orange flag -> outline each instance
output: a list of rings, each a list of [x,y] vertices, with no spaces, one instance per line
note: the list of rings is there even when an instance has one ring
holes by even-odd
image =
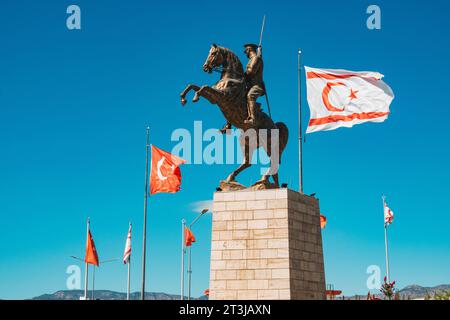
[[[180,191],[181,179],[181,173],[179,166],[185,163],[185,160],[173,155],[154,146],[152,146],[152,158],[151,171],[150,194],[161,193],[174,193]]]
[[[190,228],[185,227],[185,245],[186,247],[191,246],[193,242],[197,242],[196,241],[194,234],[188,229]]]
[[[92,264],[96,266],[99,266],[99,261],[97,252],[95,246],[90,230],[89,230],[88,234],[88,238],[87,242],[86,251],[85,262],[89,264]]]
[[[320,215],[320,219],[321,229],[324,229],[326,226],[327,220],[325,216],[324,215]]]

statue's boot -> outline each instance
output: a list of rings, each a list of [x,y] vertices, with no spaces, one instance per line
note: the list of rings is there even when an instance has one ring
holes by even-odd
[[[227,122],[223,128],[218,131],[222,133],[222,134],[226,134],[228,132],[226,131],[232,128],[232,127],[231,123]]]
[[[249,101],[248,102],[248,118],[243,122],[247,124],[255,125],[255,117],[257,108],[261,105],[255,101],[251,100]]]

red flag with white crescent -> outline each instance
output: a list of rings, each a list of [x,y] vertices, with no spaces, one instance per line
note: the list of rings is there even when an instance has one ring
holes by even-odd
[[[89,229],[88,234],[88,236],[86,248],[85,262],[92,265],[99,266],[99,261],[97,252],[94,241],[91,233]]]
[[[184,234],[185,240],[185,246],[187,247],[192,245],[192,243],[196,242],[195,236],[189,228],[185,227],[185,236]]]
[[[132,228],[131,224],[130,224],[125,247],[123,259],[123,263],[126,264],[130,261],[131,253],[131,234]]]
[[[150,185],[150,194],[161,193],[174,193],[180,191],[181,179],[181,172],[179,166],[185,163],[185,160],[160,149],[152,145],[152,157]]]
[[[390,87],[382,81],[383,75],[377,72],[357,72],[344,70],[328,69],[321,69],[305,67],[307,82],[307,98],[310,111],[310,119],[306,133],[309,133],[318,131],[331,130],[341,127],[351,127],[356,124],[360,124],[366,122],[383,122],[388,118],[390,111],[389,107],[394,97],[394,95]]]
[[[324,229],[325,228],[327,223],[327,219],[324,215],[320,215],[320,221],[321,229]]]

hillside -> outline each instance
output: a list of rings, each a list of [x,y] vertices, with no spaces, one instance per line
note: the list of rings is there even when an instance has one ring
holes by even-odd
[[[62,290],[51,294],[45,294],[32,298],[32,300],[79,300],[84,294],[84,290]],[[93,293],[95,294],[94,299],[105,300],[126,300],[126,293],[112,291],[106,290],[97,290]],[[178,300],[180,296],[179,295],[162,293],[146,292],[145,296],[146,300]],[[133,292],[130,296],[130,300],[140,300],[140,292]],[[88,297],[91,298],[92,292],[88,290]],[[203,300],[207,298],[203,296],[203,297],[193,299],[199,300],[197,299]]]
[[[425,287],[417,285],[410,285],[405,287],[399,291],[401,299],[416,299],[425,297],[427,294],[432,295],[436,292],[443,291],[450,291],[450,285],[446,284],[430,287]],[[62,290],[51,294],[45,294],[32,298],[32,300],[77,300],[84,295],[84,290]],[[100,300],[126,300],[126,295],[125,293],[106,290],[96,290],[94,298]],[[180,295],[163,293],[147,292],[146,295],[146,300],[178,300]],[[131,300],[140,300],[140,292],[133,292],[131,295]],[[367,295],[357,295],[359,296],[348,297],[346,298],[355,299],[365,299]],[[207,300],[207,296],[202,296],[198,298],[193,298],[193,300]],[[90,290],[89,292],[88,297],[91,298],[92,294]]]

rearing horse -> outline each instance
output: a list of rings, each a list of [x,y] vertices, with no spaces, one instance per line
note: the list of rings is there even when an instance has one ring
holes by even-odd
[[[275,186],[279,188],[278,173],[278,166],[281,161],[281,156],[286,146],[288,139],[288,128],[284,123],[280,122],[274,123],[270,117],[264,112],[260,111],[257,115],[255,125],[244,123],[248,116],[246,95],[247,89],[244,77],[244,72],[243,67],[239,59],[231,50],[213,44],[210,49],[208,56],[203,66],[204,71],[210,73],[222,67],[220,80],[216,84],[211,87],[206,85],[201,87],[193,84],[188,85],[185,90],[181,93],[181,102],[183,106],[187,103],[186,96],[190,90],[196,91],[192,102],[197,102],[201,96],[213,104],[217,104],[228,122],[243,131],[239,139],[242,152],[244,156],[243,163],[227,177],[226,182],[235,181],[236,176],[245,169],[251,166],[251,160],[254,151],[262,146],[270,158],[271,164],[271,169],[263,175],[261,179],[258,183],[264,183],[268,182],[269,176],[273,177]],[[256,133],[256,145],[253,146],[247,133],[252,131]],[[267,130],[266,140],[263,134],[259,135],[263,129]],[[272,136],[272,132],[277,132],[278,136]],[[276,150],[276,154],[272,154],[272,150]],[[274,165],[276,169],[272,169]]]

